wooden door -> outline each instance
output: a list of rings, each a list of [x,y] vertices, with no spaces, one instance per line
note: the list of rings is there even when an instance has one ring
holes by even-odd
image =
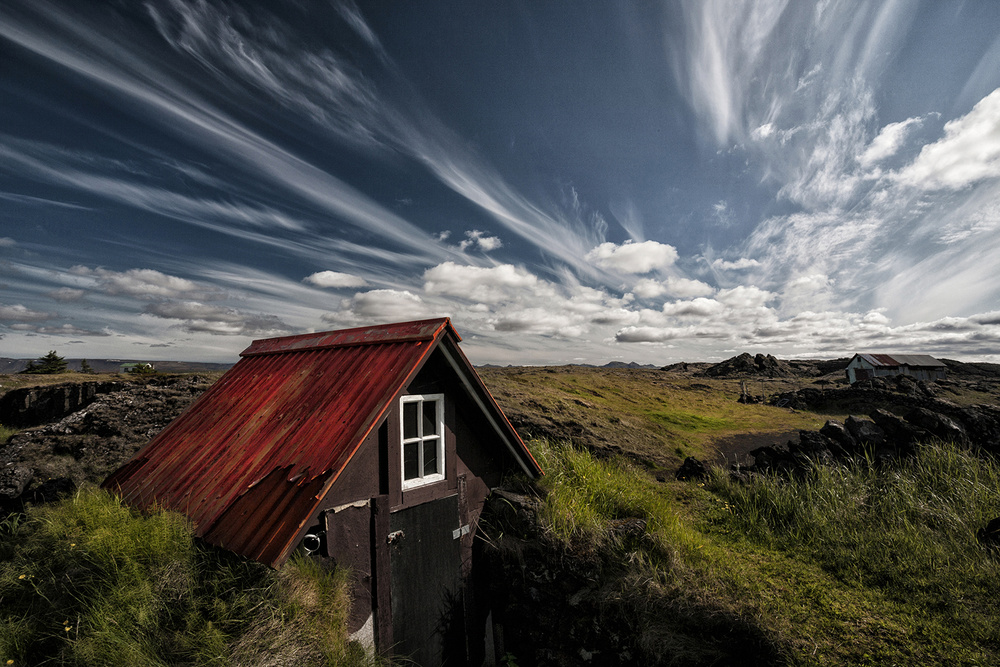
[[[461,563],[458,494],[394,512],[390,516],[390,553],[393,654],[408,656],[419,665],[458,665],[466,663],[464,608],[463,592],[461,588]]]

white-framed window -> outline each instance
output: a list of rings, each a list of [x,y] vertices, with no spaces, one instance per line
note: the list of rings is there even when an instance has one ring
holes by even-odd
[[[401,397],[400,404],[402,476],[402,485],[404,489],[444,480],[444,394],[429,394],[427,395],[409,395]]]

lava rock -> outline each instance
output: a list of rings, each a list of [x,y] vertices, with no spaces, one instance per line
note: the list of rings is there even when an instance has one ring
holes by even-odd
[[[831,451],[838,453],[840,450],[848,455],[852,455],[858,452],[859,448],[858,443],[843,424],[835,420],[828,420],[820,430],[819,432],[830,440],[835,444],[836,448],[831,447]]]
[[[30,467],[12,464],[3,467],[0,471],[0,499],[11,500],[18,498],[23,492],[25,488],[31,480],[34,472]]]
[[[703,479],[708,476],[708,471],[705,465],[695,457],[689,456],[684,461],[680,468],[677,471],[675,475],[677,480],[694,480]]]
[[[799,430],[799,443],[794,443],[790,442],[788,446],[789,452],[794,456],[800,456],[811,461],[828,462],[832,459],[831,449],[838,445],[821,433],[813,431]]]
[[[870,413],[870,417],[886,433],[886,438],[902,451],[911,453],[916,442],[926,440],[930,437],[930,433],[924,429],[918,427],[885,410],[879,409]]]
[[[17,428],[25,428],[47,423],[60,419],[90,404],[99,395],[122,389],[125,385],[119,381],[99,382],[66,383],[54,385],[13,389],[0,397],[0,423]]]
[[[946,441],[963,442],[967,440],[965,430],[954,421],[945,415],[925,408],[918,407],[909,411],[905,416],[906,421],[926,430],[936,437]]]
[[[845,427],[854,439],[859,444],[872,447],[876,447],[884,443],[885,439],[885,432],[873,421],[865,419],[861,419],[851,415],[845,421]]]

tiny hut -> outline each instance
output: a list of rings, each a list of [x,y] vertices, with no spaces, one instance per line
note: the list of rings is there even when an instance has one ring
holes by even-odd
[[[417,664],[491,662],[488,586],[478,586],[477,522],[487,496],[509,470],[537,477],[542,471],[458,346],[460,338],[447,318],[258,340],[241,353],[239,362],[102,485],[142,509],[155,504],[187,514],[204,541],[278,568],[298,549],[352,568],[354,600],[349,628],[353,637],[385,651],[412,657]]]
[[[853,356],[845,370],[848,382],[852,385],[856,382],[881,377],[889,377],[899,375],[908,375],[917,380],[933,381],[946,379],[946,367],[944,363],[928,355],[910,355],[864,354],[860,353]]]

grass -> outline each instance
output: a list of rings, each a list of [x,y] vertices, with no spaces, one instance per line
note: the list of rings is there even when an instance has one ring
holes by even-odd
[[[346,620],[349,607],[348,586],[344,571],[327,572],[309,558],[294,558],[280,572],[196,542],[184,516],[163,511],[142,516],[99,489],[88,488],[59,503],[29,509],[27,515],[11,515],[0,529],[0,664],[161,665],[322,665],[367,664],[366,656],[346,642]]]
[[[570,440],[594,450],[611,446],[645,462],[647,467],[671,468],[688,455],[706,459],[712,455],[714,441],[727,436],[749,433],[784,433],[801,429],[817,430],[829,418],[844,415],[822,415],[757,404],[746,405],[735,402],[740,392],[740,380],[684,377],[653,370],[627,370],[572,367],[541,367],[537,368],[483,368],[481,375],[500,405],[515,423],[523,424],[523,430],[558,440]],[[808,381],[776,379],[766,381],[763,391],[772,395],[806,386]],[[756,392],[762,386],[755,379],[751,388]]]
[[[7,444],[11,437],[17,433],[20,430],[15,428],[5,426],[0,423],[0,446]]]
[[[646,472],[623,460],[601,461],[579,448],[533,440],[532,447],[548,474],[540,481],[546,494],[541,519],[553,538],[570,548],[599,551],[611,565],[604,573],[623,589],[623,613],[642,638],[646,658],[672,656],[681,663],[707,664],[720,657],[711,653],[711,633],[683,622],[684,615],[724,620],[767,648],[765,663],[816,665],[865,664],[978,665],[1000,664],[1000,554],[980,547],[974,532],[1000,513],[1000,465],[947,444],[926,445],[917,456],[892,469],[878,469],[863,462],[850,466],[817,467],[802,480],[763,476],[740,484],[718,470],[702,484],[652,481]],[[622,540],[614,537],[613,524],[626,516],[646,519],[648,532],[643,539]]]

